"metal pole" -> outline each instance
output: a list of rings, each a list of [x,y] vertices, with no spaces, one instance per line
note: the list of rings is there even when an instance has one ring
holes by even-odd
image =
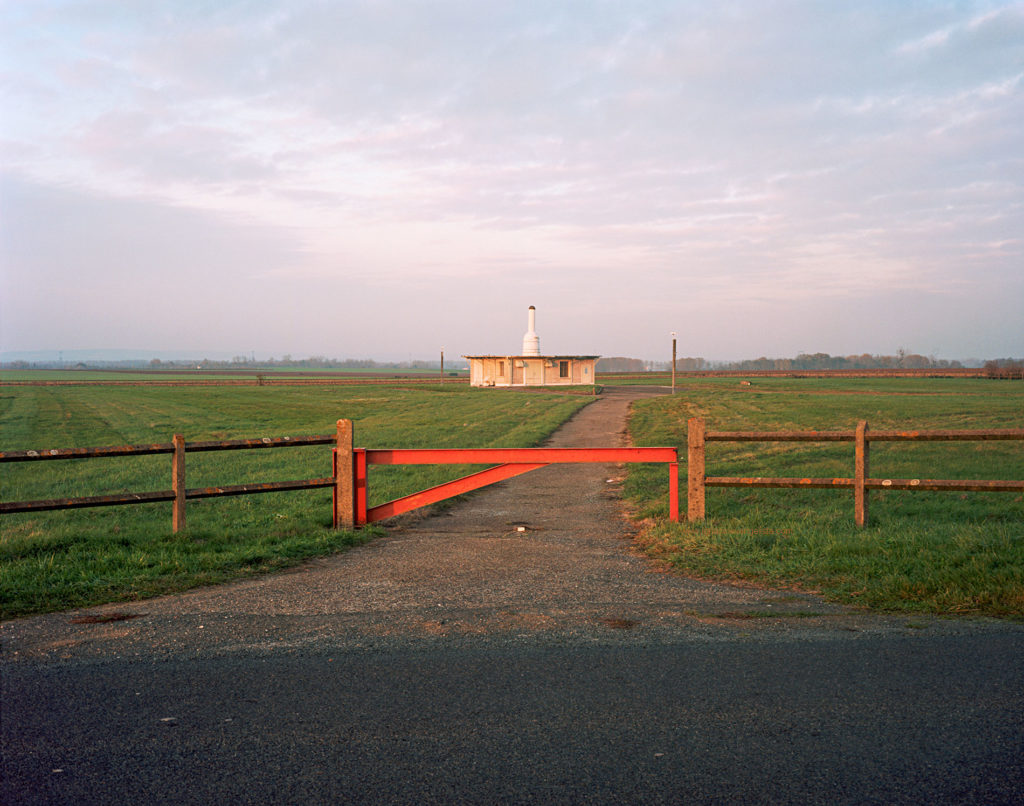
[[[675,395],[676,379],[676,333],[672,331],[672,394]]]
[[[444,381],[444,349],[442,346],[440,353],[440,381],[443,385]]]

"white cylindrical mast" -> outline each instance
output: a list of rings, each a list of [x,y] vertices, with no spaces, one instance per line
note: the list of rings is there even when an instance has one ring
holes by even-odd
[[[540,356],[539,338],[535,330],[535,307],[531,305],[528,310],[528,329],[523,338],[523,343],[522,354],[525,356]]]

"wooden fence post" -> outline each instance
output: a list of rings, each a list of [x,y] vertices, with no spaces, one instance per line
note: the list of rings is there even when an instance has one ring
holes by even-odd
[[[692,522],[705,520],[705,421],[701,418],[689,418],[688,423],[687,458],[688,480],[688,521]]]
[[[173,437],[174,451],[172,465],[172,485],[174,496],[172,518],[172,532],[176,533],[185,528],[186,514],[185,459],[185,440],[183,435],[176,433]]]
[[[353,529],[355,525],[355,497],[353,443],[353,426],[351,420],[339,419],[337,423],[337,433],[334,460],[334,502],[333,525],[335,529]]]
[[[855,434],[855,460],[854,477],[855,521],[856,527],[866,527],[868,520],[868,506],[867,491],[865,483],[869,473],[869,443],[867,437],[868,422],[862,420],[858,422]]]

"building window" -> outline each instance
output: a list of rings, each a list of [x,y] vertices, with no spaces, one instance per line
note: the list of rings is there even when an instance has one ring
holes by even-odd
[[[569,361],[565,360],[561,360],[559,363],[559,378],[569,378]]]
[[[504,361],[498,361],[498,370],[497,374],[500,378],[505,376],[505,366]]]

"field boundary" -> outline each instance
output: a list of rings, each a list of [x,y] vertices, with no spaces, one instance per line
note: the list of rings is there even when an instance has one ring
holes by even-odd
[[[329,445],[335,443],[336,437],[331,435],[186,442],[183,435],[175,434],[171,443],[166,443],[63,449],[10,451],[0,452],[0,463],[51,460],[73,460],[163,454],[172,455],[171,488],[154,491],[28,501],[0,502],[0,514],[44,511],[163,502],[173,502],[172,528],[175,533],[185,527],[185,501],[195,499],[336,487],[335,477],[186,489],[185,484],[185,454],[191,452],[199,452]]]
[[[327,488],[333,489],[332,518],[333,528],[352,529],[455,496],[554,463],[661,463],[669,465],[670,518],[678,522],[678,455],[675,447],[575,448],[354,449],[352,420],[337,420],[335,435],[187,442],[182,434],[175,434],[171,443],[0,452],[0,463],[55,460],[74,460],[163,454],[172,456],[170,489],[108,495],[22,501],[0,502],[0,514],[5,514],[165,502],[172,502],[172,530],[175,534],[186,526],[186,501],[195,499]],[[196,488],[186,488],[186,454],[200,452],[295,447],[333,444],[332,476],[321,478]],[[491,464],[495,467],[370,508],[367,504],[368,465],[431,464]]]
[[[805,369],[739,370],[676,370],[676,383],[687,378],[897,378],[968,378],[991,379],[1024,379],[1024,369],[980,368],[891,368],[859,369],[825,369],[821,370]],[[607,385],[619,380],[647,380],[664,377],[666,385],[670,385],[672,373],[669,369],[636,373],[597,372],[596,377]]]
[[[469,375],[404,374],[379,372],[359,375],[292,374],[270,372],[248,372],[248,377],[230,378],[194,378],[118,380],[114,379],[0,380],[0,387],[49,386],[126,386],[131,387],[196,386],[336,386],[359,385],[469,385]],[[817,379],[856,378],[861,379],[902,378],[962,378],[1016,380],[1024,379],[1024,369],[979,367],[975,368],[894,368],[807,370],[797,369],[747,370],[676,370],[676,382],[697,378],[764,378]],[[664,380],[666,386],[671,384],[672,373],[668,369],[638,373],[622,372],[597,372],[594,379],[605,385],[613,385],[618,381],[651,381]],[[56,372],[116,372],[155,375],[163,371],[140,369],[127,370],[113,369],[94,370],[52,370]],[[243,374],[241,370],[207,370],[216,375]],[[195,374],[200,376],[205,371],[178,370],[175,375]]]
[[[361,385],[469,385],[469,377],[459,378],[450,377],[443,380],[436,377],[429,378],[396,376],[392,378],[322,378],[283,378],[213,379],[137,380],[132,381],[108,379],[84,380],[42,380],[0,381],[0,387],[39,387],[58,386],[62,387],[89,386],[160,387],[258,386],[338,386]]]
[[[854,515],[856,526],[861,527],[868,525],[868,490],[902,490],[1024,492],[1024,480],[879,479],[869,478],[869,442],[1024,440],[1024,429],[869,431],[867,421],[860,421],[854,431],[781,431],[745,432],[708,431],[704,418],[689,418],[688,424],[687,468],[688,472],[688,522],[704,521],[706,512],[706,487],[800,488],[821,489],[852,489],[854,493]],[[850,478],[741,477],[705,476],[706,442],[781,442],[854,442],[854,476]]]
[[[0,502],[0,514],[163,502],[173,502],[172,531],[184,529],[186,500],[313,489],[333,489],[333,523],[336,528],[352,528],[435,502],[556,462],[640,462],[669,463],[670,519],[678,521],[678,461],[675,448],[511,449],[353,449],[351,420],[339,420],[334,435],[186,442],[184,436],[176,433],[170,443],[0,452],[0,463],[53,460],[75,460],[160,454],[171,455],[171,489],[40,500]],[[854,492],[854,521],[859,528],[868,524],[868,494],[869,490],[1024,492],[1024,480],[883,479],[869,477],[869,442],[1024,440],[1024,429],[869,431],[867,421],[860,421],[854,431],[709,431],[703,418],[688,419],[687,460],[687,521],[705,520],[707,487],[846,489]],[[854,476],[832,478],[706,476],[705,469],[708,442],[854,442]],[[186,453],[309,446],[333,445],[333,469],[330,477],[186,489]],[[492,464],[496,467],[368,509],[367,505],[367,464]]]

